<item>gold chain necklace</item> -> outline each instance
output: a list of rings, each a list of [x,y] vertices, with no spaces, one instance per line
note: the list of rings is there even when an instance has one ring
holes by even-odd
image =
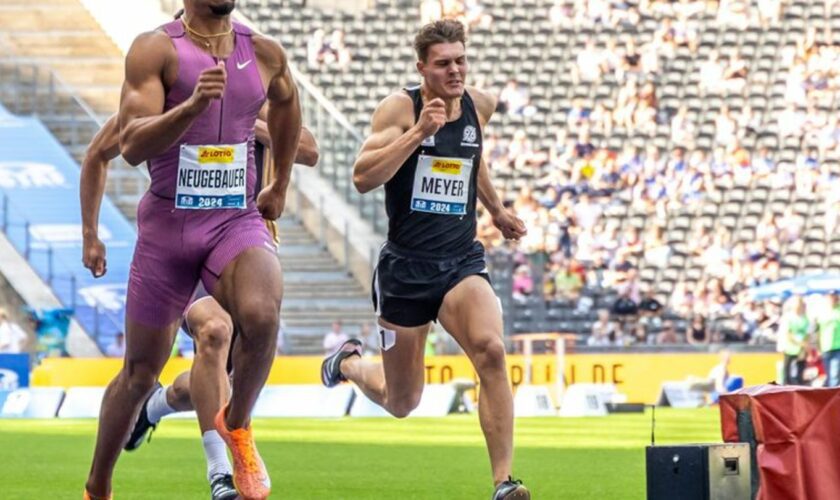
[[[203,42],[206,47],[210,48],[211,44],[206,39],[216,38],[223,37],[230,35],[233,31],[233,25],[226,31],[221,33],[215,34],[203,34],[196,31],[190,27],[183,15],[181,18],[182,23],[189,34],[199,38],[205,39]]]

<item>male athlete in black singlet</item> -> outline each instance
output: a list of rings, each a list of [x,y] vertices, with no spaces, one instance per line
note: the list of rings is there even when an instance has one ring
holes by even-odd
[[[482,245],[476,241],[476,198],[480,199],[506,238],[519,239],[526,231],[523,223],[503,207],[482,158],[482,131],[496,108],[496,98],[478,89],[465,87],[467,67],[464,27],[456,21],[446,20],[423,26],[416,38],[417,68],[423,78],[423,85],[393,94],[382,102],[372,117],[372,134],[365,142],[354,167],[354,183],[362,194],[384,184],[389,222],[388,241],[381,250],[373,282],[373,300],[379,318],[382,364],[362,360],[360,341],[350,340],[322,364],[322,380],[328,387],[350,379],[368,396],[396,417],[406,417],[419,403],[424,387],[424,345],[432,321],[438,320],[463,348],[480,378],[479,413],[488,448],[495,484],[494,500],[529,499],[531,495],[521,482],[511,479],[513,448],[513,400],[506,369],[501,309],[489,281]]]

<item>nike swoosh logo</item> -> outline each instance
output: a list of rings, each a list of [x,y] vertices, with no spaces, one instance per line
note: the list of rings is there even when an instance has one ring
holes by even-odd
[[[249,60],[243,63],[237,63],[237,69],[240,70],[241,70],[248,66],[252,61],[253,60]]]

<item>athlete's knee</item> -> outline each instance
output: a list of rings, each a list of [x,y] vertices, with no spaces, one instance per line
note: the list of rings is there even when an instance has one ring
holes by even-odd
[[[124,390],[129,397],[134,400],[140,400],[146,397],[156,384],[158,374],[147,368],[135,364],[131,369],[123,368],[119,375],[122,380]]]
[[[501,338],[494,335],[480,340],[474,343],[472,347],[475,368],[479,374],[496,371],[500,371],[504,372],[505,366],[505,358],[506,352],[504,343]]]
[[[246,334],[276,334],[279,326],[279,305],[269,299],[251,299],[239,309],[239,316],[238,320]]]
[[[232,327],[226,320],[215,318],[211,318],[197,327],[195,331],[197,349],[202,356],[226,356],[229,349],[232,336]]]
[[[410,413],[418,407],[422,396],[422,391],[416,392],[418,393],[407,394],[388,400],[388,410],[395,418],[404,418],[410,415]]]

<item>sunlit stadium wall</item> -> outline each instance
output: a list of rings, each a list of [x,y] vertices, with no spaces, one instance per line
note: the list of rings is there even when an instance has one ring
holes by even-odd
[[[719,360],[718,355],[701,353],[670,354],[666,356],[659,354],[570,354],[565,356],[565,383],[614,383],[619,392],[626,394],[630,402],[655,403],[663,382],[683,380],[689,377],[705,378]],[[32,384],[36,386],[105,386],[116,374],[124,362],[120,359],[66,359],[52,358],[46,360],[32,373]],[[297,356],[277,358],[268,380],[268,385],[294,384],[320,384],[321,357]],[[733,356],[730,372],[744,377],[746,385],[764,384],[775,380],[776,366],[779,356],[774,353],[740,353]],[[426,383],[445,383],[457,378],[478,380],[466,356],[435,356],[426,358]],[[554,355],[535,355],[532,359],[532,383],[540,385],[555,385],[557,373]],[[508,359],[511,382],[516,386],[526,379],[524,356],[511,354]],[[161,376],[162,383],[171,383],[174,378],[192,364],[189,359],[178,358],[170,361]]]

